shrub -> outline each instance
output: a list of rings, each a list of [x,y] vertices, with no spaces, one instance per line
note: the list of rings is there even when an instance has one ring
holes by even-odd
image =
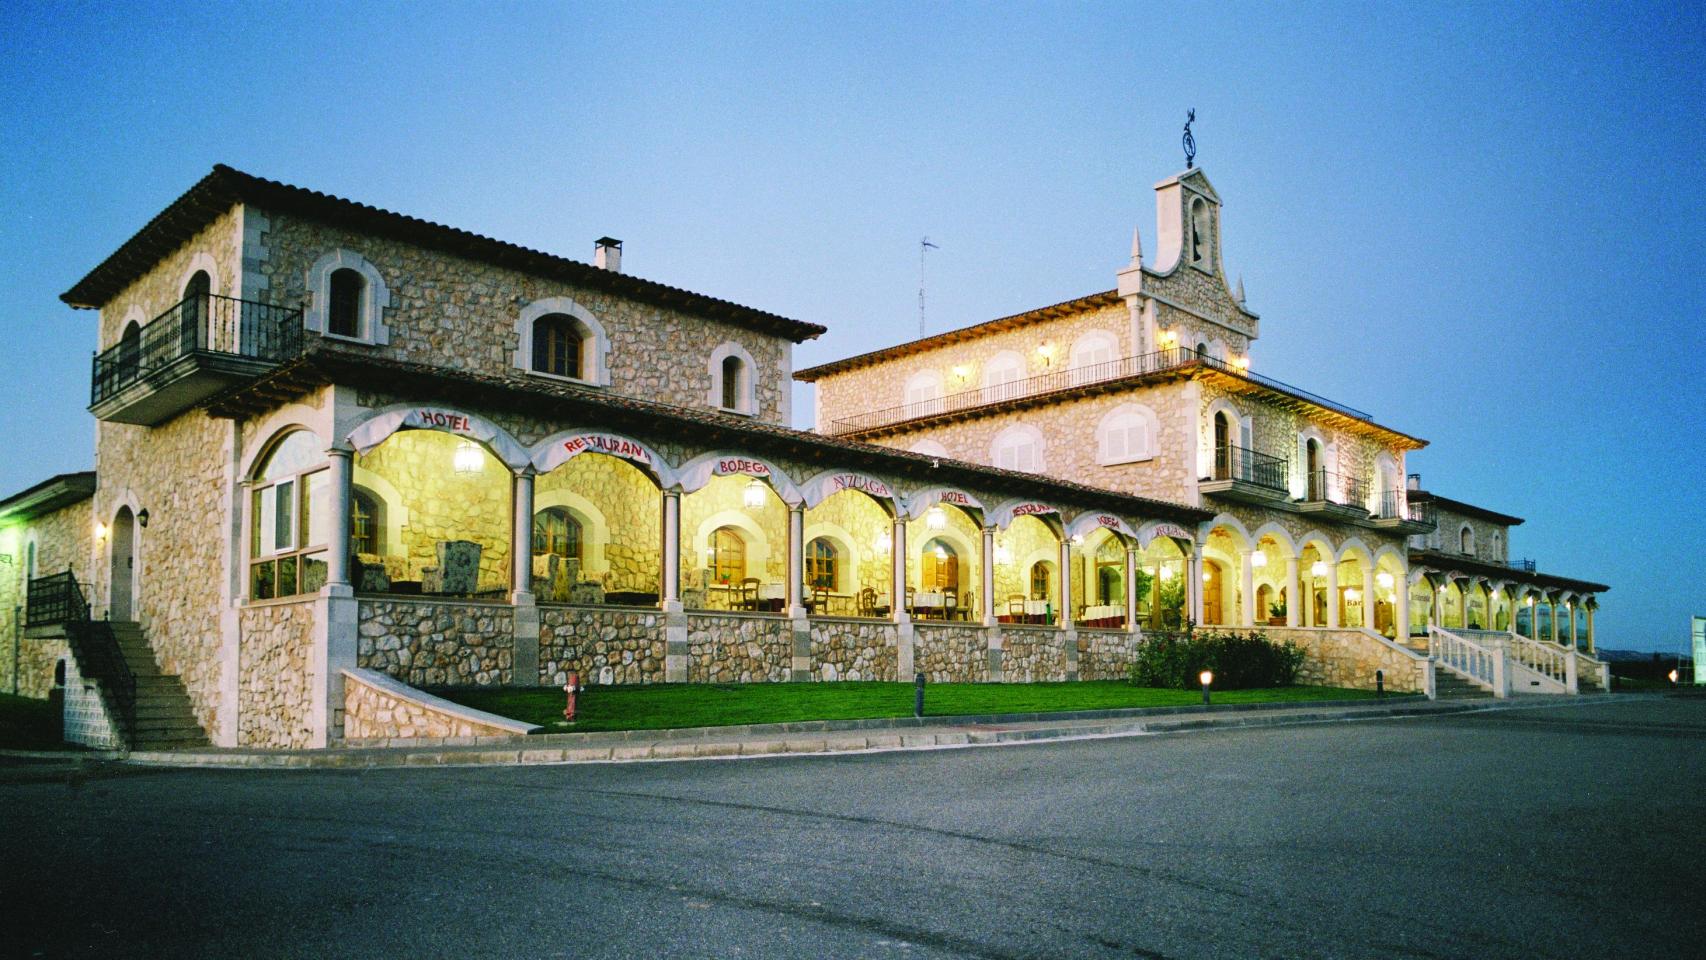
[[[1241,633],[1189,632],[1163,632],[1147,634],[1129,671],[1131,681],[1138,686],[1190,689],[1200,686],[1199,674],[1206,669],[1214,674],[1213,686],[1218,689],[1248,689],[1293,685],[1304,657],[1304,650],[1289,641],[1275,642],[1258,632]]]

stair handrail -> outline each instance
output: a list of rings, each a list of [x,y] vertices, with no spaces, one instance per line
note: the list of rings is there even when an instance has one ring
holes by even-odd
[[[1567,684],[1569,671],[1567,662],[1571,655],[1566,649],[1543,642],[1536,641],[1512,631],[1503,635],[1503,639],[1513,658],[1526,667],[1561,683]]]
[[[1492,690],[1495,696],[1503,697],[1506,693],[1505,662],[1502,650],[1496,650],[1433,625],[1428,626],[1429,654],[1451,671]]]
[[[65,572],[32,579],[28,582],[26,622],[29,627],[60,624],[81,676],[98,681],[101,694],[124,742],[129,743],[135,728],[136,679],[108,622],[92,620],[89,605],[72,568],[68,566]]]

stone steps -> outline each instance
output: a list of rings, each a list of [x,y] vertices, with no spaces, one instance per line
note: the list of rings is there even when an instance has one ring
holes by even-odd
[[[132,715],[132,731],[133,749],[167,749],[208,746],[209,742],[197,719],[180,677],[162,672],[152,649],[138,623],[114,620],[108,624],[119,649],[135,680],[135,696]]]

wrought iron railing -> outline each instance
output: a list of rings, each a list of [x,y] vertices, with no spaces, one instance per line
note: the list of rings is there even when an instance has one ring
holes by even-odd
[[[223,354],[278,362],[299,354],[302,346],[301,310],[216,295],[196,295],[183,300],[93,358],[91,405],[97,404],[133,384],[154,377],[181,358],[200,353]]]
[[[1527,572],[1536,572],[1536,561],[1532,559],[1519,559],[1517,560],[1507,560],[1505,565],[1511,569]]]
[[[1505,663],[1502,650],[1489,647],[1431,625],[1428,629],[1429,652],[1441,666],[1456,674],[1493,690],[1500,697],[1505,684]]]
[[[1429,522],[1434,519],[1432,501],[1411,502],[1407,501],[1403,490],[1399,489],[1382,491],[1378,519]]]
[[[1326,502],[1350,506],[1364,506],[1369,498],[1369,482],[1365,479],[1321,469],[1308,473],[1305,502]]]
[[[30,579],[27,589],[26,624],[30,627],[61,625],[80,675],[98,681],[103,698],[122,738],[130,744],[135,725],[136,680],[108,622],[91,620],[89,607],[83,588],[88,585],[77,581],[69,568],[65,573]]]
[[[1199,364],[1300,397],[1313,403],[1358,419],[1371,420],[1372,415],[1274,379],[1251,373],[1243,367],[1181,346],[1150,353],[1055,371],[1032,377],[870,411],[830,421],[829,432],[833,435],[855,433],[912,420],[969,410],[987,405],[1051,393],[1060,390]]]
[[[1213,479],[1242,481],[1283,493],[1288,491],[1289,462],[1285,459],[1235,445],[1218,445],[1215,450]]]

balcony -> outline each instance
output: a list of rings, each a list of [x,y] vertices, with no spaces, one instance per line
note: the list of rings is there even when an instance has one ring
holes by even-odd
[[[1323,513],[1348,521],[1370,521],[1371,514],[1367,507],[1370,487],[1368,480],[1321,469],[1307,472],[1305,497],[1296,506],[1300,513]]]
[[[198,295],[182,301],[143,326],[128,332],[119,344],[93,357],[90,411],[100,420],[155,426],[225,388],[264,374],[281,362],[297,355],[303,346],[301,310],[213,295]]]
[[[1271,505],[1289,499],[1288,485],[1289,463],[1284,459],[1235,445],[1220,445],[1215,450],[1212,477],[1199,483],[1199,491],[1233,500],[1260,505]]]
[[[831,421],[827,426],[829,436],[869,435],[895,425],[912,421],[959,415],[985,408],[1076,388],[1200,364],[1285,393],[1357,420],[1372,420],[1372,415],[1270,378],[1251,373],[1244,368],[1182,347],[1077,367],[871,411]]]
[[[1384,529],[1391,529],[1405,535],[1427,533],[1435,529],[1436,525],[1432,503],[1428,501],[1420,502],[1407,502],[1403,490],[1394,489],[1382,491],[1379,512],[1373,516],[1375,526]]]

